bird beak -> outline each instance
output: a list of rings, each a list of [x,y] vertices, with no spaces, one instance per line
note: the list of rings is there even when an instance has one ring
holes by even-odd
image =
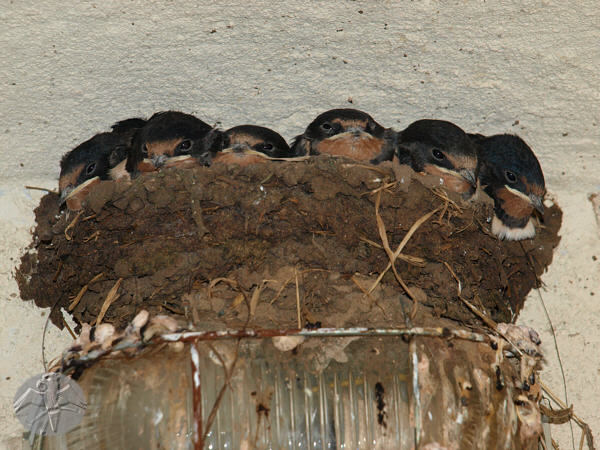
[[[67,199],[74,189],[74,186],[70,184],[61,191],[60,195],[59,204],[60,206],[64,205]]]
[[[469,169],[461,169],[459,172],[462,177],[470,183],[473,187],[477,187],[477,179],[473,170]]]
[[[162,155],[157,155],[152,158],[151,160],[153,164],[156,168],[162,167],[166,162],[168,160],[168,156],[167,155],[161,154]]]
[[[330,141],[341,139],[345,139],[350,137],[353,138],[357,138],[363,136],[370,137],[371,135],[362,129],[357,127],[351,127],[342,132],[326,139]]]
[[[248,145],[244,144],[234,144],[233,147],[232,146],[234,152],[239,153],[247,153],[248,150],[250,150],[250,148]]]
[[[544,213],[544,207],[542,198],[538,195],[530,194],[529,197],[531,203],[538,212],[543,215]]]
[[[256,154],[260,153],[251,149],[248,145],[244,144],[237,143],[232,146],[227,148],[220,151],[222,153],[255,154]]]
[[[352,134],[354,138],[355,137],[358,137],[364,133],[366,133],[365,131],[360,128],[354,127],[352,127],[348,129],[347,132]]]

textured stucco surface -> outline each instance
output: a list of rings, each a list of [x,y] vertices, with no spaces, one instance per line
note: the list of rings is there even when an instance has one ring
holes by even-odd
[[[11,398],[21,381],[42,370],[40,351],[44,312],[20,301],[12,273],[23,248],[28,244],[39,192],[24,189],[25,184],[56,188],[59,159],[64,152],[123,117],[148,116],[156,110],[179,109],[225,127],[249,122],[273,127],[289,139],[300,132],[317,113],[333,107],[354,107],[368,111],[383,125],[401,128],[417,118],[432,117],[452,120],[467,130],[485,133],[516,132],[526,139],[540,158],[549,192],[564,210],[563,238],[541,292],[556,330],[570,397],[577,413],[600,432],[597,382],[600,372],[600,232],[588,194],[600,191],[600,7],[597,1],[401,2],[242,2],[214,2],[202,7],[186,1],[105,1],[64,4],[55,0],[39,1],[4,2],[0,9],[1,86],[0,121],[0,350],[0,446],[12,447],[21,430],[11,413]],[[544,379],[561,396],[563,391],[553,345],[537,292],[532,293],[520,321],[541,331],[548,361]],[[50,327],[47,350],[54,357],[69,341],[68,334]],[[565,426],[553,431],[562,448],[569,448],[572,442]]]

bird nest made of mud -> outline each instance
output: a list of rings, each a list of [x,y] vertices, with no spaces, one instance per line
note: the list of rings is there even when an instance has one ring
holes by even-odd
[[[362,165],[342,159],[322,156],[299,162],[270,162],[243,167],[219,165],[189,169],[171,169],[138,177],[132,182],[103,181],[93,188],[79,212],[59,212],[58,195],[46,194],[35,212],[37,223],[33,241],[16,274],[22,298],[43,307],[57,305],[51,317],[56,326],[64,325],[59,307],[69,311],[78,323],[108,322],[122,328],[143,308],[154,314],[170,314],[195,324],[207,321],[230,327],[249,325],[256,327],[345,326],[405,326],[416,306],[437,315],[475,326],[479,320],[465,305],[465,300],[497,322],[514,322],[528,292],[538,284],[538,277],[552,261],[552,253],[558,242],[562,213],[558,206],[548,207],[534,239],[517,242],[500,241],[488,231],[492,208],[486,203],[467,203],[435,186],[439,181],[387,163],[377,166]]]

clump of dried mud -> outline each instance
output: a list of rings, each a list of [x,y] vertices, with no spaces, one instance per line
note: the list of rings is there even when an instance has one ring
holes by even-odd
[[[380,212],[391,248],[395,249],[415,222],[430,211],[441,208],[418,228],[402,252],[413,257],[413,261],[396,260],[397,271],[430,313],[466,324],[477,325],[478,320],[457,297],[459,279],[462,295],[498,322],[513,322],[538,277],[551,262],[563,214],[557,205],[547,210],[535,239],[519,242],[501,242],[489,233],[490,205],[469,204],[431,189],[431,181],[404,170],[394,172],[390,165],[372,167],[323,156],[300,162],[271,162],[244,167],[220,165],[182,170],[172,169],[139,177],[131,183],[104,181],[92,190],[79,216],[72,212],[59,214],[58,196],[48,194],[35,211],[37,222],[31,250],[24,255],[16,275],[23,298],[45,308],[57,304],[65,309],[80,296],[71,313],[78,323],[95,321],[111,288],[122,278],[115,298],[102,320],[122,328],[143,308],[154,314],[171,314],[192,323],[215,327],[245,325],[251,315],[250,326],[297,328],[299,315],[302,325],[341,326],[404,326],[412,304],[390,270],[369,296],[365,294],[390,261],[383,248],[375,213],[375,190],[397,178],[399,182],[381,190]],[[61,317],[56,307],[51,319],[62,328]]]

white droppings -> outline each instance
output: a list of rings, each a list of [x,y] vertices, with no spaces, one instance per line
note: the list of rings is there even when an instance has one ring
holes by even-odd
[[[272,338],[272,342],[277,349],[281,351],[289,351],[293,349],[303,342],[305,338],[302,336],[277,336]]]
[[[194,388],[196,388],[200,387],[200,374],[199,376],[200,365],[199,358],[200,360],[199,354],[197,350],[194,345],[191,345],[190,348],[191,357],[193,365],[193,378]]]
[[[199,367],[199,354],[194,345],[190,346],[190,350],[192,361],[196,369],[197,368]]]

